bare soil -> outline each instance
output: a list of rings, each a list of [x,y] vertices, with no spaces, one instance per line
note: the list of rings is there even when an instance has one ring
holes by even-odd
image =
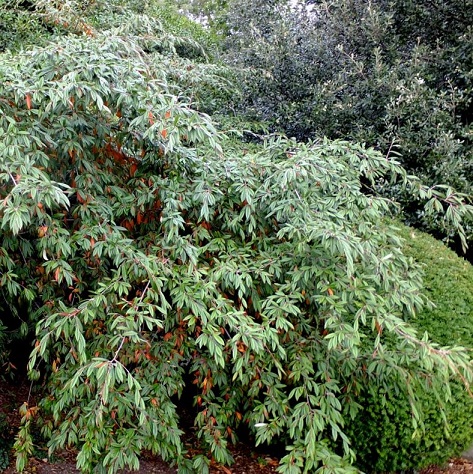
[[[278,465],[278,459],[274,456],[254,452],[252,447],[241,443],[231,448],[235,463],[229,467],[211,463],[211,473],[236,474],[274,474]],[[13,386],[0,380],[0,412],[6,416],[8,425],[13,433],[18,425],[20,417],[18,410],[22,403],[29,398],[29,388],[27,384],[22,384],[18,386]],[[45,454],[43,458],[39,450],[35,457],[31,459],[29,465],[23,473],[30,474],[77,474],[81,473],[75,467],[75,453],[71,451],[63,451],[54,462],[49,462]],[[122,470],[120,474],[129,474],[133,473],[144,474],[176,474],[176,470],[156,457],[145,455],[140,461],[140,467],[139,471]],[[473,462],[463,459],[453,459],[444,466],[433,466],[419,472],[418,474],[473,474]],[[2,474],[17,474],[13,462]]]

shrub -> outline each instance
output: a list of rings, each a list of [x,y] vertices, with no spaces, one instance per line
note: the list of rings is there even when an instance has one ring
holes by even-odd
[[[405,239],[403,250],[406,255],[412,257],[423,265],[423,281],[427,296],[436,306],[422,309],[413,322],[421,331],[427,331],[435,341],[445,345],[457,344],[468,347],[473,349],[473,268],[471,264],[458,256],[447,248],[439,241],[426,234],[404,226],[401,230],[401,236]]]
[[[0,28],[0,52],[7,50],[17,50],[35,45],[46,44],[49,39],[54,35],[64,31],[58,24],[45,22],[41,17],[36,10],[35,1],[4,0],[0,0],[0,13],[1,17]]]
[[[179,13],[178,8],[178,2],[163,0],[160,2],[152,2],[148,8],[148,12],[162,21],[166,30],[178,37],[187,38],[191,38],[200,44],[206,56],[214,56],[217,52],[219,38],[209,29]]]
[[[189,63],[178,56],[172,35],[163,34],[159,20],[123,10],[119,26],[114,3],[111,7],[112,29],[102,30],[103,12],[90,24],[87,17],[74,20],[78,34],[60,38],[45,47],[0,56],[0,264],[2,296],[8,306],[21,306],[36,329],[28,371],[33,380],[43,379],[45,395],[38,406],[22,405],[22,422],[15,445],[18,471],[23,469],[33,448],[32,428],[39,423],[52,451],[68,446],[78,447],[77,466],[84,472],[114,473],[126,466],[137,468],[140,451],[147,449],[178,465],[181,472],[207,473],[211,457],[222,464],[233,461],[227,448],[240,424],[245,422],[259,443],[281,441],[288,448],[279,468],[281,473],[353,471],[351,446],[344,430],[346,414],[357,412],[356,395],[362,386],[402,390],[407,384],[413,408],[418,406],[415,387],[430,384],[435,392],[443,391],[452,374],[473,379],[468,353],[459,349],[445,350],[420,339],[404,319],[423,304],[418,267],[403,255],[395,229],[382,223],[393,204],[372,192],[378,179],[401,181],[414,195],[426,197],[431,209],[444,205],[456,220],[468,210],[453,193],[446,198],[408,178],[398,163],[362,145],[326,140],[302,144],[277,135],[251,147],[221,134],[210,117],[192,108],[180,82],[171,80],[170,67],[187,69]],[[190,459],[183,443],[179,399],[190,380],[196,386],[196,434],[205,453]],[[337,455],[329,444],[341,439],[342,451]]]
[[[451,400],[444,405],[446,413],[442,413],[443,403],[429,389],[420,395],[423,412],[421,429],[414,433],[412,408],[405,393],[387,390],[364,391],[359,403],[363,407],[348,429],[357,455],[357,465],[366,472],[390,472],[413,469],[417,470],[431,464],[441,465],[450,458],[459,454],[473,442],[473,400],[462,384],[453,383]],[[423,278],[426,294],[436,306],[422,309],[411,322],[421,332],[427,331],[432,340],[446,346],[456,344],[473,349],[473,267],[431,236],[400,225],[400,234],[404,239],[403,252],[423,265]]]

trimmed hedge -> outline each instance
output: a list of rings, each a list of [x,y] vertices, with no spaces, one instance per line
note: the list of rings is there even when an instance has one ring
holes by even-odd
[[[411,408],[406,394],[384,392],[380,390],[376,393],[362,393],[358,401],[362,408],[348,428],[357,456],[357,466],[366,472],[389,472],[422,468],[432,464],[442,465],[450,458],[461,453],[473,442],[473,400],[466,392],[464,386],[458,383],[452,383],[452,399],[446,406],[446,424],[440,413],[439,402],[433,393],[426,392],[418,394],[423,406],[424,428],[416,434],[413,425]],[[424,282],[426,294],[435,305],[422,311],[412,323],[421,333],[427,331],[431,339],[443,346],[460,345],[473,348],[473,266],[431,236],[399,224],[399,233],[405,240],[403,252],[424,266]]]
[[[436,342],[445,345],[459,344],[473,348],[473,266],[465,260],[459,257],[442,243],[429,235],[405,226],[401,226],[400,231],[401,236],[406,239],[403,250],[406,255],[413,258],[425,266],[424,271],[424,284],[427,295],[436,306],[430,309],[424,309],[413,322],[422,331],[427,331]]]

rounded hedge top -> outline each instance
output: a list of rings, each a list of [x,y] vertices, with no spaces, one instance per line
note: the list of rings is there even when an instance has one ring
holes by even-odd
[[[473,267],[468,261],[459,257],[442,243],[429,235],[403,225],[399,227],[399,234],[405,239],[403,251],[406,255],[413,258],[424,265],[424,283],[426,294],[435,306],[430,308],[424,308],[417,316],[415,324],[419,329],[427,331],[433,340],[443,345],[450,345],[457,344],[473,348]]]

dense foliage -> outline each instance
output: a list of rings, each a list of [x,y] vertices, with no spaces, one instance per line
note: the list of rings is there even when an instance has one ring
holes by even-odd
[[[29,45],[39,44],[43,43],[46,37],[50,36],[53,30],[58,30],[57,25],[49,25],[43,22],[27,8],[25,8],[25,3],[17,0],[0,0],[1,21],[0,22],[0,52],[7,50],[16,50]]]
[[[23,469],[33,448],[32,425],[40,426],[52,452],[65,446],[78,447],[77,465],[81,470],[114,473],[123,466],[137,467],[140,451],[147,449],[178,465],[181,472],[207,473],[210,457],[223,464],[233,461],[227,447],[243,425],[259,443],[283,442],[287,450],[278,470],[283,473],[356,471],[346,424],[357,414],[363,387],[407,394],[415,428],[422,420],[418,399],[420,387],[428,387],[442,399],[449,394],[449,379],[455,377],[467,385],[472,378],[468,352],[460,348],[442,348],[417,335],[408,322],[423,305],[420,269],[403,252],[397,229],[386,221],[396,203],[379,196],[374,189],[382,180],[425,202],[428,214],[446,209],[445,218],[463,234],[462,219],[472,211],[451,188],[426,188],[392,159],[371,148],[339,140],[308,140],[305,144],[276,135],[251,143],[242,142],[238,131],[220,132],[210,116],[202,112],[225,100],[230,73],[205,62],[205,53],[192,38],[183,38],[165,29],[152,2],[143,9],[138,2],[95,2],[76,10],[77,2],[39,2],[38,19],[58,25],[70,33],[55,36],[53,43],[0,55],[0,281],[2,314],[12,311],[34,334],[28,374],[45,392],[38,406],[21,406],[22,425],[15,444],[18,469]],[[190,458],[183,445],[180,397],[193,393],[196,435],[205,454]]]
[[[414,436],[411,409],[408,399],[401,394],[377,390],[371,393],[367,389],[363,395],[362,408],[354,421],[347,426],[357,455],[357,465],[365,472],[388,472],[414,470],[433,464],[442,465],[450,458],[462,452],[470,445],[473,438],[473,401],[462,385],[454,383],[452,387],[452,398],[445,406],[445,414],[438,409],[442,404],[429,389],[419,394],[423,410],[423,436]],[[442,344],[456,343],[473,349],[473,267],[430,236],[400,225],[399,232],[404,239],[403,252],[422,264],[425,293],[434,305],[421,310],[411,323],[421,332],[427,331],[433,340]]]
[[[456,255],[435,239],[428,235],[406,228],[400,228],[400,234],[405,240],[403,247],[404,253],[423,264],[423,283],[427,297],[435,304],[425,308],[416,316],[415,323],[420,330],[429,332],[438,343],[445,344],[454,341],[458,344],[473,348],[473,333],[471,329],[473,322],[473,268],[471,264]]]
[[[0,472],[7,468],[9,464],[9,452],[11,447],[11,443],[8,435],[9,431],[7,423],[3,414],[0,414]]]
[[[288,135],[303,139],[321,136],[350,138],[374,146],[385,154],[396,152],[405,168],[429,184],[446,183],[471,195],[473,178],[471,125],[473,96],[472,73],[473,46],[471,24],[473,5],[471,0],[425,1],[369,1],[351,0],[300,2],[298,8],[291,2],[267,0],[229,1],[227,20],[226,60],[244,68],[241,78],[246,90],[236,105],[249,117],[270,122],[274,130],[284,130]],[[409,222],[432,232],[439,237],[452,237],[451,229],[440,220],[428,218],[408,194],[389,186],[382,191],[402,202]],[[471,240],[473,226],[470,221],[468,232]]]

